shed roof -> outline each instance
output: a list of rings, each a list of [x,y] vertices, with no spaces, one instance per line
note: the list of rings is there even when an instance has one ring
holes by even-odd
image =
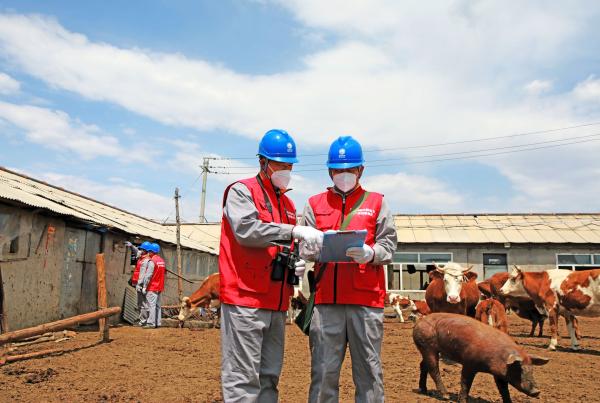
[[[110,228],[115,228],[133,235],[138,235],[176,245],[176,232],[174,226],[164,225],[143,217],[75,193],[0,167],[0,198],[16,201],[34,207],[45,209],[61,215],[68,216],[87,222],[96,224]],[[181,246],[213,254],[218,252],[198,239],[189,236],[182,230],[181,239]]]
[[[551,214],[498,214],[456,215],[435,214],[429,215],[394,215],[398,236],[398,241],[402,243],[536,243],[581,244],[600,243],[600,213],[555,213]]]

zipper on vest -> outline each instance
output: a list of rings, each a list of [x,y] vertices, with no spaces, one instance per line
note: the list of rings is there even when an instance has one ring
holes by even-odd
[[[337,279],[338,267],[338,263],[334,263],[334,280],[333,299],[333,303],[336,304],[337,296]],[[345,218],[346,194],[342,194],[342,213],[341,215],[340,228]]]

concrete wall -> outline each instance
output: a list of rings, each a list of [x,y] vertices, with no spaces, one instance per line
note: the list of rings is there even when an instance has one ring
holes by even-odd
[[[600,254],[600,245],[596,244],[581,245],[559,244],[510,244],[508,248],[501,244],[399,244],[396,252],[409,252],[452,253],[453,261],[466,267],[472,265],[472,271],[478,274],[478,282],[484,279],[483,261],[483,254],[494,253],[507,254],[508,271],[514,265],[518,265],[526,271],[542,271],[556,268],[556,254],[562,253],[569,254]],[[388,267],[388,288],[395,289],[399,284],[397,273],[393,279],[393,284],[390,280],[391,272]],[[411,293],[412,297],[419,299],[423,298],[424,292]]]
[[[0,203],[0,266],[4,299],[5,318],[8,330],[15,330],[59,319],[97,308],[95,253],[101,252],[105,254],[107,289],[109,306],[122,306],[125,288],[134,268],[130,265],[129,250],[124,245],[124,241],[140,242],[146,239],[136,239],[123,233],[100,232],[96,229],[82,227],[81,223],[69,222],[61,217],[54,217]],[[183,248],[184,262],[191,261],[195,268],[182,276],[197,282],[191,284],[183,281],[184,295],[189,295],[196,289],[207,273],[217,271],[217,256]],[[165,288],[163,295],[163,305],[178,303],[177,278],[167,272]],[[167,268],[176,272],[175,245],[161,244],[161,252],[167,263]],[[10,242],[18,232],[18,253],[10,253]],[[85,253],[80,249],[87,245]],[[119,320],[113,317],[112,322]]]

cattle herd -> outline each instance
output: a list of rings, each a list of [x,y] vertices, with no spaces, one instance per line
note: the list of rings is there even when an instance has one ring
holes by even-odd
[[[396,293],[388,293],[386,301],[394,310],[400,322],[404,322],[404,314],[408,313],[410,318],[416,321],[413,331],[413,341],[423,357],[420,366],[419,391],[427,394],[427,373],[431,376],[438,392],[444,396],[448,395],[441,378],[438,363],[440,357],[462,364],[460,402],[467,402],[470,388],[476,373],[483,372],[492,374],[504,402],[511,402],[508,384],[529,396],[535,397],[540,394],[533,377],[533,366],[546,364],[548,359],[529,354],[511,338],[508,332],[508,311],[532,322],[530,336],[538,329],[538,337],[542,337],[544,321],[549,320],[551,337],[548,349],[555,350],[558,344],[558,320],[561,315],[566,323],[573,351],[579,349],[580,333],[577,316],[600,316],[600,270],[569,271],[556,269],[540,272],[526,272],[515,266],[511,273],[498,273],[488,279],[478,283],[476,273],[455,263],[438,264],[429,274],[430,281],[425,293],[425,301],[417,301]],[[195,309],[217,307],[219,295],[219,278],[217,273],[208,277],[194,294],[183,299],[178,320],[185,321]],[[297,289],[291,301],[289,315],[291,321],[306,302],[306,297]]]

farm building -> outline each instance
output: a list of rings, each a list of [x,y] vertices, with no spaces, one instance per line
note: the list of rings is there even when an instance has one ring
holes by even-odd
[[[600,267],[600,214],[518,214],[438,215],[395,215],[395,222],[398,235],[398,248],[394,256],[394,263],[387,267],[387,282],[389,290],[398,290],[417,299],[423,299],[424,289],[428,282],[428,271],[433,268],[433,262],[443,263],[451,261],[472,267],[481,281],[500,271],[508,271],[513,264],[530,271],[557,268],[576,270]],[[189,235],[195,229],[203,234],[203,242],[218,242],[212,245],[218,248],[219,224],[186,225],[185,230]]]
[[[439,215],[395,215],[395,223],[398,235],[398,248],[394,257],[394,264],[388,267],[388,288],[405,292],[419,298],[428,282],[428,271],[433,268],[432,263],[453,261],[465,266],[472,266],[472,270],[478,274],[478,281],[485,279],[498,272],[509,270],[515,264],[528,271],[539,271],[557,268],[573,270],[600,268],[600,214],[509,214]]]
[[[94,258],[98,252],[105,254],[108,306],[122,306],[126,287],[132,271],[130,249],[123,244],[127,240],[138,244],[145,240],[159,243],[168,268],[176,273],[176,226],[167,226],[80,195],[5,169],[0,168],[0,306],[1,332],[23,328],[91,311],[97,310],[97,276]],[[184,294],[188,294],[198,286],[200,280],[217,270],[217,251],[206,245],[192,235],[181,233],[183,277],[192,282],[183,281]],[[178,303],[177,277],[167,272],[163,305]]]

